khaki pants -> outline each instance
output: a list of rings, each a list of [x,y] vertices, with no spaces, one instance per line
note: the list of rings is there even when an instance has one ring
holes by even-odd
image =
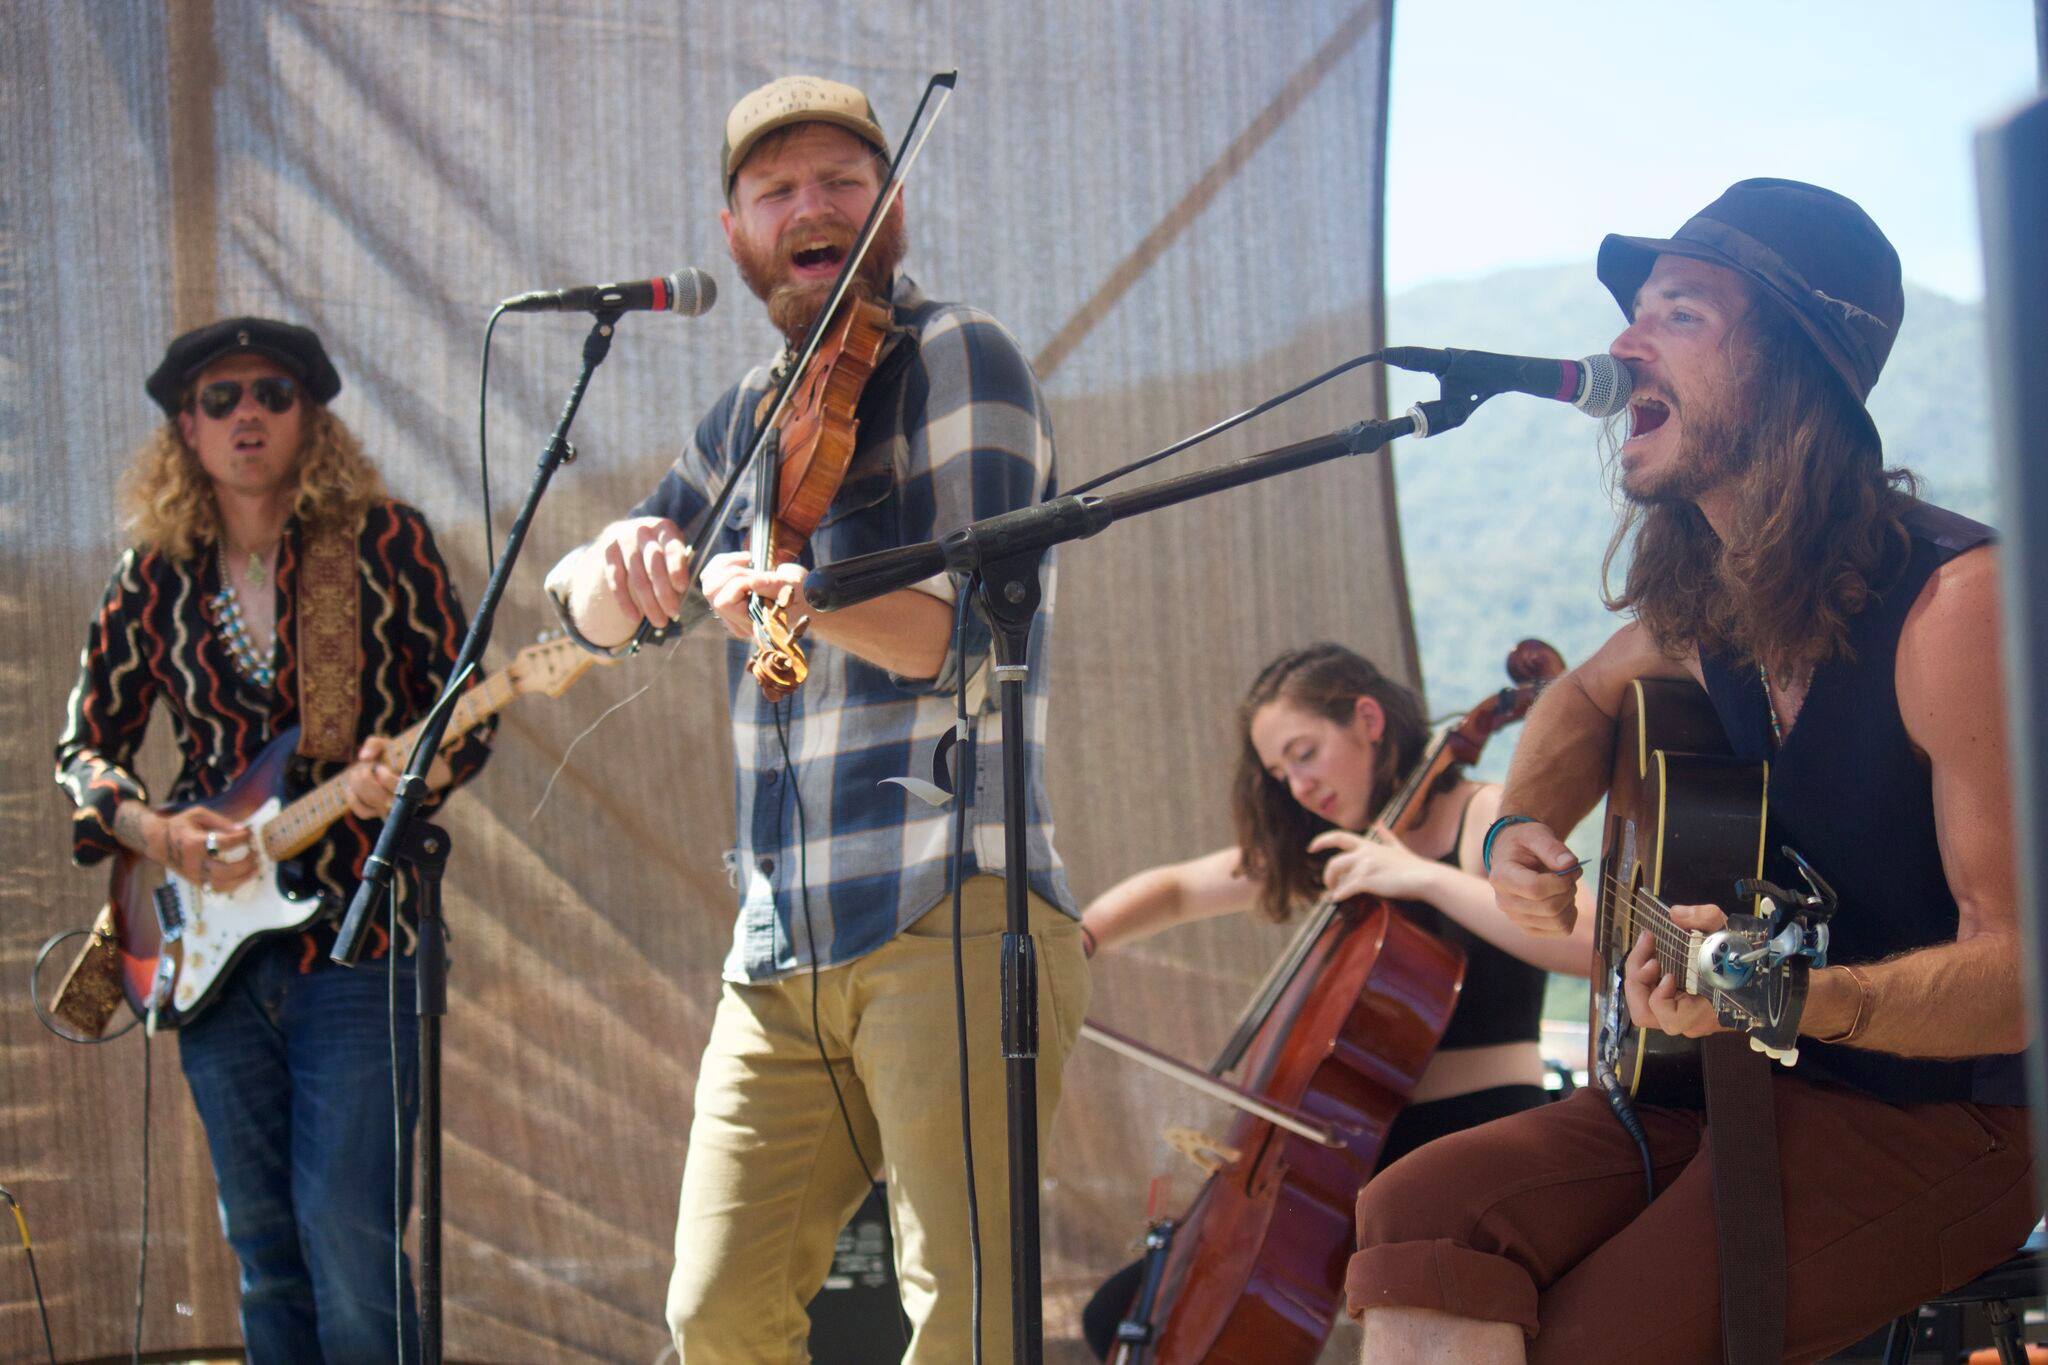
[[[836,1235],[868,1192],[869,1176],[857,1160],[812,1027],[812,977],[806,972],[778,982],[725,985],[700,1070],[681,1194],[667,1318],[685,1365],[805,1361],[808,1329],[805,1307],[829,1270]],[[917,1365],[959,1365],[971,1358],[971,1273],[960,1111],[949,898],[880,949],[858,960],[817,973],[817,1027],[861,1151],[887,1184],[901,1296],[914,1333],[906,1360]],[[1009,1358],[1011,1313],[1006,1091],[999,1016],[1003,881],[984,874],[964,886],[962,928],[973,1144],[983,1276],[983,1342],[987,1360]],[[1034,897],[1030,920],[1039,967],[1038,1130],[1043,1139],[1061,1095],[1061,1070],[1087,1008],[1089,981],[1076,922]]]

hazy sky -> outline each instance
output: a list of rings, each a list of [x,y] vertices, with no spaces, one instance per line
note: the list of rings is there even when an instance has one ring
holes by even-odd
[[[1983,293],[1972,141],[1975,128],[2035,92],[2036,59],[2032,0],[1580,0],[1570,5],[1517,0],[1396,0],[1387,193],[1387,284],[1396,291],[1427,280],[1476,275],[1504,266],[1590,260],[1606,231],[1665,236],[1733,181],[1760,174],[1807,180],[1847,194],[1865,207],[1899,249],[1907,278],[1964,299]]]

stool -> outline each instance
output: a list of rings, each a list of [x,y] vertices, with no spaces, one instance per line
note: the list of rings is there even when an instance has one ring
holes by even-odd
[[[2048,1237],[2038,1225],[2017,1254],[1969,1283],[1934,1298],[1923,1307],[1956,1308],[1972,1303],[1985,1303],[2001,1365],[2027,1365],[2027,1352],[2022,1340],[2020,1314],[2014,1302],[2040,1298],[2043,1293],[2043,1273],[2048,1270]],[[1918,1307],[1894,1320],[1888,1333],[1882,1358],[1886,1365],[1907,1365],[1913,1355],[1919,1311]]]

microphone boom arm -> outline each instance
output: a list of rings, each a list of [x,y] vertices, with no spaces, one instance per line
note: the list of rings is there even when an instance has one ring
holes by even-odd
[[[1404,435],[1447,430],[1463,421],[1471,408],[1438,399],[1390,421],[1364,421],[1330,434],[1250,456],[1210,470],[1199,471],[1109,496],[1068,495],[972,522],[939,540],[857,556],[813,570],[804,581],[805,598],[818,610],[829,611],[909,586],[945,569],[964,575],[979,573],[989,563],[1037,553],[1063,542],[1091,537],[1115,521],[1349,455],[1369,453]]]

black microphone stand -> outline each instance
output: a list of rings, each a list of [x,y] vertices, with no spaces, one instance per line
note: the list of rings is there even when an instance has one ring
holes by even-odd
[[[1014,1362],[1041,1365],[1043,1350],[1036,1061],[1038,1049],[1037,962],[1028,927],[1028,892],[1024,690],[1029,632],[1042,600],[1038,569],[1044,553],[1057,543],[1090,537],[1115,521],[1348,455],[1369,453],[1406,434],[1434,435],[1456,427],[1490,394],[1447,391],[1444,397],[1418,405],[1400,419],[1358,423],[1337,432],[1120,494],[1062,498],[976,521],[937,541],[859,556],[814,570],[805,580],[805,597],[817,610],[831,610],[918,582],[942,570],[979,577],[981,603],[991,625],[1002,725],[1006,866],[1006,927],[1002,941],[1001,1008],[1008,1116]]]
[[[507,535],[502,554],[487,583],[444,689],[426,718],[330,955],[333,962],[353,968],[360,954],[362,933],[380,898],[388,893],[396,860],[411,861],[423,874],[416,1003],[419,1019],[420,1138],[416,1145],[420,1199],[420,1358],[424,1365],[441,1365],[441,1195],[440,1021],[446,1012],[446,956],[439,902],[440,867],[450,848],[445,833],[428,824],[413,833],[414,814],[429,792],[426,775],[437,754],[460,687],[477,671],[494,623],[495,615],[539,503],[556,469],[576,457],[566,435],[595,371],[608,354],[620,311],[599,311],[583,346],[582,366],[555,427],[541,453],[527,497]]]

